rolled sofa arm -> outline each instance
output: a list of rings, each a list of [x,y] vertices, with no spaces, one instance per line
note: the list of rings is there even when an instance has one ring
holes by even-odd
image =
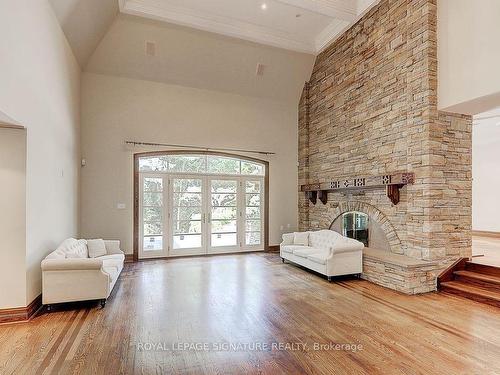
[[[292,245],[294,240],[294,233],[286,233],[282,235],[282,239],[283,239],[282,243],[280,245],[286,246],[287,245]]]
[[[47,259],[42,261],[41,266],[43,271],[73,270],[100,270],[103,265],[103,261],[99,259],[91,258],[83,258],[81,259],[77,258],[72,259]]]

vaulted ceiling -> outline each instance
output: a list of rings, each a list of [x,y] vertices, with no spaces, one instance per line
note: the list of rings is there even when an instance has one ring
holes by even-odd
[[[315,56],[380,0],[49,0],[78,61],[84,71],[181,85],[281,100],[298,100],[304,83],[309,78]]]
[[[126,15],[119,15],[87,64],[85,71],[174,84],[179,85],[273,99],[298,101],[304,82],[309,79],[314,60],[314,55],[300,53],[253,43],[179,26]],[[154,56],[149,56],[145,48],[145,40],[154,43]],[[263,64],[263,75],[257,75],[257,64]]]
[[[115,19],[119,11],[118,0],[49,0],[64,32],[80,65],[84,67],[91,56]]]

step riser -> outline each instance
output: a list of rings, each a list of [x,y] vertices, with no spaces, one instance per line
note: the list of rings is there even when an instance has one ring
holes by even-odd
[[[500,301],[497,301],[474,294],[452,288],[446,287],[447,286],[442,286],[441,291],[444,292],[456,295],[479,302],[491,305],[496,307],[500,307]]]
[[[488,283],[490,282],[480,280],[470,277],[462,275],[455,275],[455,280],[461,282],[486,289],[497,292],[498,292],[500,296],[500,284]]]

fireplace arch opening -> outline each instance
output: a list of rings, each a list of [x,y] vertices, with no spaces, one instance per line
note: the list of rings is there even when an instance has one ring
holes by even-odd
[[[330,229],[348,237],[354,238],[364,243],[366,247],[401,254],[403,253],[402,245],[394,227],[386,216],[382,212],[372,205],[362,202],[349,202],[342,202],[332,211]]]

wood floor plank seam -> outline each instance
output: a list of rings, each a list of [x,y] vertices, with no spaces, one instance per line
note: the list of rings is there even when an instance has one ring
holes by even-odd
[[[75,322],[80,312],[80,311],[76,310],[69,316],[71,317],[66,323],[55,341],[52,345],[39,368],[35,371],[37,375],[42,375],[49,366],[53,358],[56,353],[61,342],[63,341],[71,327]]]
[[[73,330],[69,339],[52,369],[53,372],[59,373],[63,363],[66,359],[68,353],[71,348],[75,343],[75,339],[79,333],[88,316],[91,310],[87,308],[81,316]]]
[[[409,315],[416,319],[420,320],[437,328],[444,330],[449,333],[464,339],[468,339],[473,336],[462,331],[460,331],[459,327],[453,327],[448,325],[444,323],[438,322],[429,318],[425,317],[425,318],[405,308],[398,305],[388,303],[372,295],[365,295],[367,298],[385,305],[386,306],[395,309],[399,311],[404,312]],[[355,289],[340,282],[338,284],[350,290],[355,291]],[[476,339],[481,340],[477,336]]]
[[[452,327],[447,325],[443,323],[438,322],[429,318],[425,318],[401,306],[395,304],[391,304],[376,297],[377,296],[362,294],[366,297],[372,300],[380,303],[386,306],[401,312],[403,312],[411,316],[416,319],[420,320],[429,324],[437,328],[439,328],[456,335],[462,338],[466,338],[465,334],[459,336],[457,331],[455,331],[456,327]],[[345,288],[349,289],[357,293],[357,290],[343,283],[339,282],[338,284]]]

